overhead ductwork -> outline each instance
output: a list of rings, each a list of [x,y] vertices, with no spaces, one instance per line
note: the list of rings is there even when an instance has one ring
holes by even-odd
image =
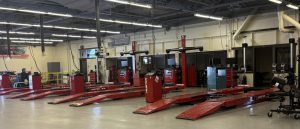
[[[234,40],[238,39],[238,36],[244,29],[253,18],[257,10],[256,8],[251,14],[252,15],[247,16],[247,18],[245,20],[235,33],[234,32],[233,38]]]

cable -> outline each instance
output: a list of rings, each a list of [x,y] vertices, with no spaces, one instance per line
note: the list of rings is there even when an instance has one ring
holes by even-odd
[[[9,71],[5,60],[4,55],[2,56],[3,58],[3,60],[6,71]]]
[[[67,43],[71,53],[72,63],[73,61],[73,66],[79,71],[80,70],[77,66],[74,59],[74,55],[72,50],[71,45],[68,39]]]
[[[29,48],[30,54],[34,62],[36,67],[39,72],[40,74],[41,72],[37,64],[36,59],[35,57],[32,49],[30,45]]]

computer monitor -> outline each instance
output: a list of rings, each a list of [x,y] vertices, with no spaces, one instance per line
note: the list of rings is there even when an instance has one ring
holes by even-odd
[[[121,61],[121,66],[123,67],[127,67],[128,65],[128,61]]]
[[[176,64],[175,59],[167,59],[167,62],[169,66],[175,66]]]

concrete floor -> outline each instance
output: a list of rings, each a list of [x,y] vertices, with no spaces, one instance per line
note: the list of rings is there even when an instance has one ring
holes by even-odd
[[[177,119],[175,117],[182,112],[191,107],[191,105],[177,106],[164,111],[158,112],[147,116],[134,114],[131,112],[140,107],[146,104],[144,98],[136,98],[102,102],[102,103],[78,108],[74,107],[69,107],[68,104],[52,105],[47,104],[47,102],[55,98],[53,97],[40,100],[26,102],[17,100],[7,100],[2,96],[0,99],[0,129],[193,129],[197,128],[208,129],[281,129],[299,129],[300,125],[300,121],[287,116],[274,114],[273,118],[268,118],[266,114],[270,108],[276,108],[277,103],[267,102],[261,103],[246,107],[242,107],[218,112],[212,115],[203,118],[196,121],[192,121]],[[190,89],[184,92],[194,92],[200,89]],[[182,92],[178,93],[173,93],[168,96],[171,96],[178,94],[182,94]]]

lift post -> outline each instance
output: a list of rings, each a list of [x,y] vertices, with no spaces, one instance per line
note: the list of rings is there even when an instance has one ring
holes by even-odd
[[[186,51],[195,50],[203,51],[203,47],[186,47],[186,35],[182,35],[181,38],[181,48],[168,49],[167,48],[166,53],[169,53],[173,51],[177,51],[181,53],[182,73],[182,79],[183,87],[186,88],[188,84],[187,81],[187,64]]]
[[[160,100],[153,103],[151,103],[145,106],[140,108],[133,112],[133,113],[146,115],[163,110],[167,109],[171,107],[175,104],[180,104],[187,103],[200,102],[204,100],[206,100],[207,97],[212,94],[235,94],[243,91],[247,89],[246,87],[233,87],[235,88],[231,88],[220,90],[208,92],[200,92],[189,94],[185,94],[169,98],[165,98]]]
[[[144,85],[144,78],[141,78],[139,74],[139,70],[138,72],[137,67],[136,59],[137,59],[136,55],[139,54],[144,54],[148,55],[149,51],[137,51],[136,49],[137,43],[136,41],[132,41],[132,50],[128,52],[121,52],[120,55],[122,56],[127,55],[131,55],[132,57],[132,61],[133,69],[132,67],[133,73],[133,86],[139,86]]]

